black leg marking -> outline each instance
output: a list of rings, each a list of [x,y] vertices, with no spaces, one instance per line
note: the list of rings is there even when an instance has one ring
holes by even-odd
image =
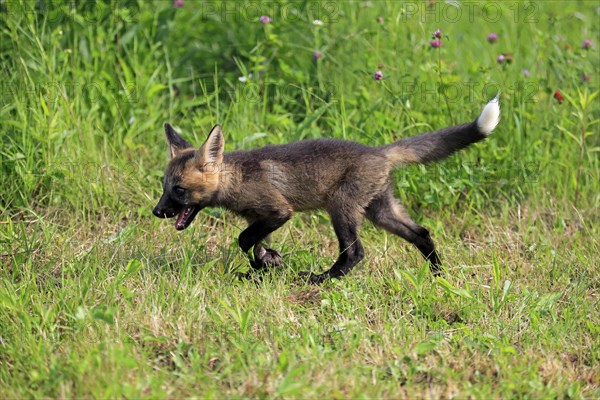
[[[281,255],[276,251],[272,249],[264,248],[261,243],[267,236],[287,222],[290,218],[292,214],[276,214],[271,217],[257,220],[251,223],[240,235],[238,241],[240,247],[245,254],[254,246],[253,254],[255,259],[250,261],[253,268],[258,269],[268,266],[281,265]]]
[[[441,275],[441,262],[437,253],[433,242],[427,229],[419,225],[410,218],[407,213],[397,200],[388,191],[372,201],[366,211],[367,218],[372,221],[375,225],[383,228],[390,232],[403,238],[417,247],[422,254],[424,258],[430,262],[431,271],[436,275]]]
[[[342,211],[330,211],[331,217],[335,232],[339,242],[339,254],[338,258],[332,267],[327,271],[322,274],[316,274],[308,272],[302,272],[301,276],[307,276],[310,283],[319,284],[330,278],[337,278],[342,277],[349,273],[354,266],[364,258],[364,251],[357,232],[359,224],[360,217],[359,213],[344,213],[343,208]]]

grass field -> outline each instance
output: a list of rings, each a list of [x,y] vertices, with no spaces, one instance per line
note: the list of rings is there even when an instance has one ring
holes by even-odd
[[[600,214],[600,100],[600,8],[597,1],[478,2],[324,1],[223,2],[219,1],[147,1],[76,2],[0,0],[0,398],[181,398],[600,398],[599,232]],[[367,256],[347,278],[308,286],[298,275],[299,270],[325,271],[336,258],[337,242],[326,212],[297,215],[273,236],[272,246],[283,253],[286,266],[242,279],[249,265],[236,243],[245,221],[218,209],[205,209],[186,232],[176,232],[171,221],[155,219],[150,212],[161,194],[161,179],[168,157],[162,125],[170,121],[191,143],[200,144],[214,123],[223,124],[227,151],[321,137],[345,138],[372,145],[474,119],[486,102],[500,92],[503,119],[491,138],[436,165],[405,167],[395,174],[396,193],[418,222],[429,229],[445,264],[443,279],[432,276],[418,251],[400,239],[365,223],[360,233]],[[431,45],[436,28],[442,30],[441,47]]]

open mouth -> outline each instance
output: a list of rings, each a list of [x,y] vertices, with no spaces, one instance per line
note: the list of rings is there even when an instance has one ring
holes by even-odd
[[[175,225],[176,230],[183,230],[189,226],[193,220],[200,209],[199,207],[192,206],[188,206],[183,209],[179,214],[176,220]]]

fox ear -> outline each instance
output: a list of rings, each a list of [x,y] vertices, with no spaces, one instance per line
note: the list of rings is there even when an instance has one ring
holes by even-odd
[[[196,161],[199,166],[210,163],[215,164],[221,164],[223,158],[224,146],[224,139],[220,125],[214,125],[205,142],[196,152]]]
[[[192,145],[190,144],[178,134],[176,132],[170,124],[166,123],[164,127],[165,127],[165,131],[167,140],[169,146],[169,150],[171,158],[172,159],[176,157],[181,154],[184,150],[192,147]]]

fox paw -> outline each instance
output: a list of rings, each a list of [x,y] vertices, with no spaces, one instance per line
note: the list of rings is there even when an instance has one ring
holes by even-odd
[[[322,283],[330,277],[327,273],[319,274],[315,274],[311,272],[307,271],[301,271],[300,273],[299,271],[299,276],[307,280],[308,283],[311,284],[318,285]]]
[[[278,251],[268,248],[259,247],[254,249],[254,261],[250,262],[255,269],[260,269],[266,267],[271,267],[280,266],[282,263],[282,256]]]

